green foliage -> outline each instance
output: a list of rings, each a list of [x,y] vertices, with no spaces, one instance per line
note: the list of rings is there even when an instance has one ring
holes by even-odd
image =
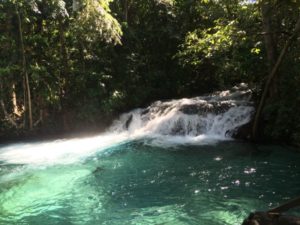
[[[274,96],[272,100],[268,104],[264,111],[265,136],[273,140],[283,140],[290,143],[300,143],[299,135],[300,133],[300,118],[298,113],[300,109],[300,88],[299,90],[300,73],[299,58],[294,57],[299,54],[296,47],[289,55],[286,60],[282,66],[281,72],[282,76],[276,81],[279,83],[277,93],[278,91],[278,95]]]
[[[230,21],[227,23],[219,19],[220,20],[215,21],[215,26],[204,30],[200,29],[188,33],[182,46],[182,51],[179,52],[178,57],[180,58],[183,65],[188,65],[197,66],[203,63],[205,59],[212,59],[217,58],[224,54],[228,53],[234,47],[234,44],[239,43],[241,46],[246,39],[245,31],[239,30],[236,25],[237,21]]]
[[[118,22],[110,13],[109,2],[110,4],[111,0],[82,0],[80,9],[76,10],[77,14],[74,19],[73,25],[74,29],[77,34],[82,36],[87,41],[92,42],[101,39],[105,40],[107,42],[111,42],[121,44],[121,37],[122,33],[121,28]]]
[[[218,84],[215,86],[229,86],[234,83],[246,81],[251,83],[256,82],[260,79],[265,67],[264,63],[262,59],[263,53],[261,48],[262,44],[261,38],[256,33],[260,29],[259,18],[259,14],[256,9],[254,4],[245,4],[236,2],[224,1],[220,6],[219,2],[213,1],[204,1],[203,3],[196,6],[197,10],[197,14],[202,16],[202,22],[186,34],[184,41],[180,46],[180,51],[175,55],[181,65],[194,71],[198,71],[208,66],[214,68],[210,76],[216,77],[213,80]],[[255,67],[249,66],[255,63]]]

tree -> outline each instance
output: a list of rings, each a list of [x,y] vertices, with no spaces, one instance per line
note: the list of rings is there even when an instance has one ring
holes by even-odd
[[[289,37],[281,51],[279,56],[270,73],[267,79],[267,81],[263,90],[263,91],[255,116],[254,121],[252,134],[254,139],[258,138],[257,137],[257,132],[259,125],[261,114],[266,102],[268,93],[270,92],[270,88],[272,84],[272,83],[278,74],[278,70],[288,50],[288,49],[292,43],[297,37],[300,31],[300,13],[296,24],[293,32],[291,36]],[[266,40],[266,42],[267,47],[269,43]]]
[[[122,32],[118,23],[110,13],[109,5],[110,1],[104,0],[98,1],[94,0],[70,1],[55,0],[47,1],[20,1],[9,0],[1,2],[0,7],[3,12],[1,19],[7,26],[0,28],[4,30],[0,40],[3,43],[0,56],[4,65],[0,65],[3,76],[1,78],[3,87],[1,97],[2,106],[4,115],[13,126],[19,129],[19,119],[22,117],[24,121],[28,119],[28,129],[32,129],[41,122],[48,103],[53,107],[58,98],[67,104],[72,101],[71,90],[75,61],[80,62],[80,59],[73,58],[74,50],[78,42],[76,37],[81,37],[81,41],[82,53],[88,54],[91,50],[90,45],[93,45],[99,41],[116,44],[120,42]],[[10,86],[3,81],[9,81],[8,76],[11,76],[11,71],[17,75],[18,71],[25,79],[13,79]],[[9,59],[8,55],[17,56],[14,58],[20,58],[15,62]],[[15,46],[8,47],[9,41],[14,41]],[[13,62],[15,66],[5,67],[5,62],[9,65]],[[24,107],[24,113],[16,109]],[[6,93],[12,93],[10,100]],[[23,100],[20,93],[23,88]],[[19,47],[19,51],[15,51],[17,46]],[[6,56],[6,51],[11,53]],[[63,109],[67,111],[67,106]],[[17,70],[20,65],[20,71]],[[19,65],[17,61],[21,61]],[[33,118],[37,118],[35,122]]]

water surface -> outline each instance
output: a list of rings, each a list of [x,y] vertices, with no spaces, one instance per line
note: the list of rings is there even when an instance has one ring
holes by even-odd
[[[104,148],[94,145],[85,157],[74,157],[69,155],[74,160],[67,160],[68,154],[61,155],[54,154],[50,159],[41,154],[38,158],[26,159],[26,154],[20,154],[27,149],[20,145],[17,151],[11,153],[15,147],[0,149],[1,164],[0,169],[0,224],[61,225],[93,225],[97,224],[110,225],[149,225],[153,224],[178,225],[198,224],[209,225],[239,224],[252,210],[266,210],[292,198],[300,195],[300,155],[284,147],[272,146],[261,146],[233,141],[228,141],[198,145],[181,145],[162,147],[150,145],[151,140],[141,139],[112,145]],[[87,147],[84,141],[82,145],[76,144],[77,152]],[[53,145],[53,152],[58,145]],[[73,149],[64,150],[68,153]],[[18,153],[22,156],[17,157]]]

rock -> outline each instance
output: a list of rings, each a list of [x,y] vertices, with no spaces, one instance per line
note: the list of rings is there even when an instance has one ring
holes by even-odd
[[[180,106],[179,111],[180,111],[185,114],[190,115],[196,115],[194,114],[201,115],[205,115],[209,113],[216,114],[224,113],[225,112],[232,107],[235,106],[234,104],[226,101],[227,102],[205,102],[203,101],[202,103],[188,104]]]
[[[231,137],[235,139],[245,140],[249,140],[251,137],[252,121],[239,127],[233,132],[232,131]]]
[[[149,113],[150,109],[149,107],[145,109],[141,112],[141,115],[145,115],[145,114]]]
[[[126,129],[130,128],[129,127],[131,122],[132,122],[133,117],[132,113],[126,121],[125,126]]]
[[[298,217],[285,215],[277,213],[261,212],[254,212],[256,213],[251,213],[247,219],[246,218],[242,224],[243,225],[300,225],[300,218]]]
[[[245,83],[241,83],[237,85],[232,88],[233,91],[238,91],[245,90],[249,89],[249,85]]]
[[[192,105],[182,105],[179,110],[180,111],[185,114],[190,115],[198,114],[200,110],[203,110],[203,107],[200,106],[195,104],[190,104]]]

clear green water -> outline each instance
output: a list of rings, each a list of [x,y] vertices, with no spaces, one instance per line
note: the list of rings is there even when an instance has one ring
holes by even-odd
[[[189,224],[214,225],[240,224],[250,211],[259,210],[265,210],[300,195],[300,154],[290,151],[286,148],[273,146],[259,146],[236,142],[222,142],[214,145],[196,146],[182,146],[174,148],[161,148],[145,145],[140,141],[134,141],[113,147],[78,162],[69,164],[37,165],[15,165],[2,162],[0,169],[0,224],[33,225],[137,225],[185,225]]]

